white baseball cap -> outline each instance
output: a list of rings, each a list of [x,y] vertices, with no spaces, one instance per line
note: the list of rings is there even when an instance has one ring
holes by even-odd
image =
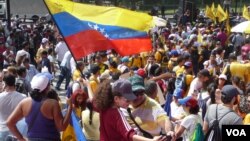
[[[227,76],[224,74],[222,74],[218,77],[221,79],[227,80]]]
[[[48,39],[47,38],[43,38],[42,41],[42,43],[44,43],[48,42]]]
[[[49,82],[49,78],[44,75],[35,75],[31,81],[31,87],[34,91],[34,89],[38,89],[40,93],[41,92],[44,91],[48,85],[50,81]]]

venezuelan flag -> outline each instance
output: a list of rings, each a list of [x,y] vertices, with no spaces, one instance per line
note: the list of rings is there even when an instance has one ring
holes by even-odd
[[[87,140],[84,134],[83,133],[81,128],[79,124],[79,120],[73,111],[71,114],[71,119],[70,123],[64,132],[63,131],[62,137],[62,141],[87,141]]]
[[[144,13],[140,13],[120,8],[114,7],[105,7],[85,4],[75,3],[71,1],[61,0],[44,0],[50,12],[66,42],[69,46],[71,51],[76,59],[79,59],[91,53],[98,51],[111,49],[115,49],[117,53],[123,56],[128,55],[134,54],[147,51],[151,51],[152,47],[151,40],[147,34],[148,30],[152,27],[153,20],[152,16]]]

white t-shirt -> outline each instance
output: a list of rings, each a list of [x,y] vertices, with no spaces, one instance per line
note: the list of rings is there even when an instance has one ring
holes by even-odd
[[[48,58],[52,64],[53,63],[56,61],[54,61],[54,57],[52,55],[48,55]]]
[[[183,141],[189,141],[190,137],[191,139],[194,131],[195,131],[196,125],[198,123],[200,123],[202,125],[203,122],[201,116],[192,114],[187,116],[182,120],[181,125],[182,126],[186,129],[185,130],[183,134],[182,133]]]
[[[73,57],[72,57],[70,61],[71,74],[73,74],[74,70],[75,72],[76,67],[76,63]]]
[[[68,48],[65,42],[62,41],[58,43],[55,48],[55,52],[57,55],[56,54],[56,58],[58,61],[62,61],[65,53],[68,51]]]
[[[6,121],[9,116],[14,110],[20,102],[22,100],[26,97],[25,95],[15,91],[11,92],[7,92],[5,91],[1,93],[0,94],[0,131],[7,131],[9,130],[7,126],[6,125]]]
[[[185,112],[182,106],[178,106],[173,100],[170,105],[171,109],[171,117],[172,117],[176,118],[182,116],[180,115],[185,115]]]
[[[200,82],[198,78],[196,78],[191,82],[190,87],[188,94],[188,96],[192,96],[192,95],[195,90],[199,91],[202,87],[202,82]]]

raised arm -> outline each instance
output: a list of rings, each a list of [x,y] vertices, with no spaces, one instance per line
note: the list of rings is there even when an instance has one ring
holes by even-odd
[[[53,106],[53,116],[56,126],[59,131],[64,131],[67,127],[69,123],[71,115],[72,109],[72,102],[70,97],[67,101],[68,105],[68,108],[65,116],[63,118],[62,112],[61,114],[61,109],[59,103],[56,101],[54,101]]]

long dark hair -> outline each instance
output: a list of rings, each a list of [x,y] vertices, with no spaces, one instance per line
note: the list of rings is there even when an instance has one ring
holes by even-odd
[[[43,91],[39,92],[41,91],[38,89],[33,89],[30,93],[31,98],[36,101],[38,102],[42,101],[43,98],[47,96],[46,93],[46,91],[48,87],[50,84],[49,82],[47,86]]]
[[[45,96],[44,91],[40,92],[39,91],[41,90],[37,89],[33,89],[30,93],[31,98],[36,101],[38,102],[42,101],[42,100]]]
[[[215,94],[217,87],[215,83],[213,83],[209,84],[209,86],[207,88],[207,90],[210,96],[211,102],[211,104],[215,104],[216,102],[215,98]]]
[[[93,112],[93,107],[92,103],[88,101],[86,105],[86,106],[89,110],[89,123],[91,126],[92,122]]]

